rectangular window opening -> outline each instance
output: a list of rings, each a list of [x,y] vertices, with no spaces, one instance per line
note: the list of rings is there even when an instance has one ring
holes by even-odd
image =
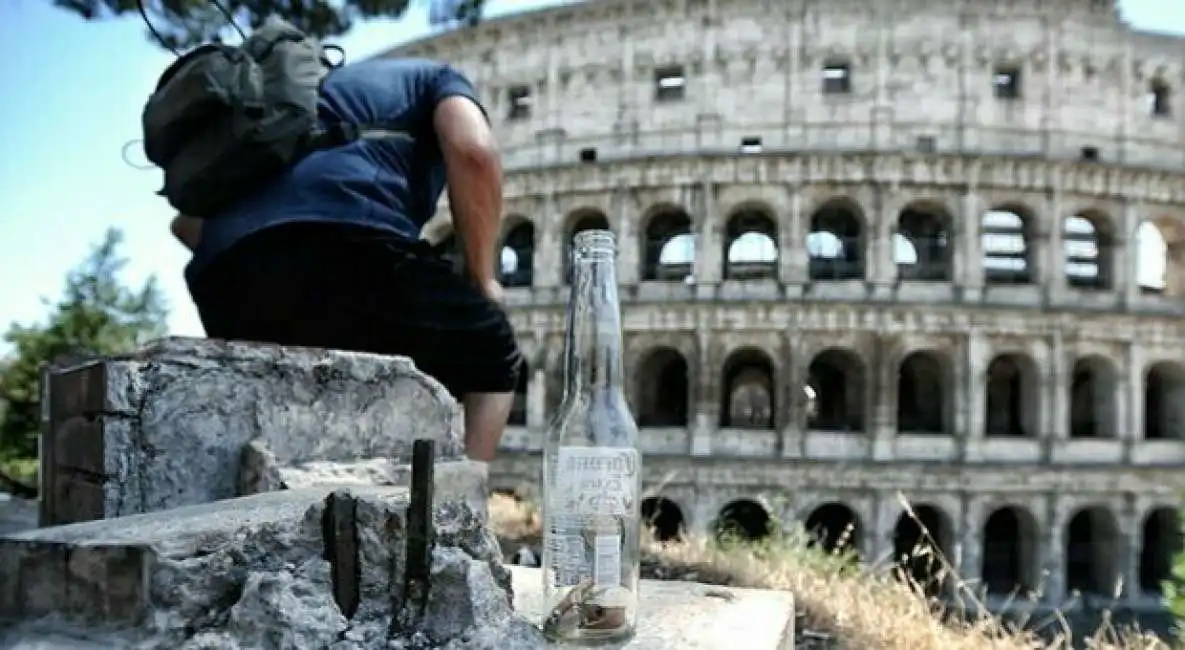
[[[919,152],[926,153],[933,153],[936,149],[936,138],[933,136],[918,136],[916,143],[916,148]]]
[[[755,137],[751,136],[742,138],[740,148],[740,153],[749,154],[759,153],[763,150],[762,139],[759,137]]]
[[[668,66],[655,71],[655,98],[659,101],[675,101],[683,99],[685,95],[686,81],[683,66]]]
[[[1081,159],[1085,161],[1094,162],[1100,160],[1100,152],[1098,148],[1093,146],[1085,146],[1081,148]]]
[[[529,86],[515,86],[508,89],[507,94],[509,106],[508,119],[515,120],[524,119],[530,116],[531,112],[532,102],[531,92]]]
[[[1018,99],[1021,95],[1021,73],[1019,69],[1014,67],[1007,66],[996,68],[993,81],[994,89],[996,98],[1001,99]]]
[[[579,160],[583,163],[589,163],[596,162],[597,158],[597,148],[582,148],[579,153]]]
[[[851,92],[851,75],[850,66],[846,63],[833,62],[825,65],[822,72],[824,94],[847,94]]]

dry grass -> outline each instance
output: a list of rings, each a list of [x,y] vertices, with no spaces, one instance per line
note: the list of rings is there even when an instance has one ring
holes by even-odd
[[[813,647],[831,647],[851,650],[1061,650],[1070,648],[1068,632],[1051,642],[1013,628],[992,615],[967,615],[958,622],[926,595],[920,585],[900,581],[882,567],[858,565],[843,555],[825,553],[808,546],[806,535],[789,535],[761,544],[722,544],[699,539],[670,545],[647,542],[643,563],[651,569],[645,573],[728,584],[735,586],[791,590],[800,609],[800,627],[833,640]],[[503,495],[494,495],[490,504],[491,524],[506,546],[538,543],[541,523],[538,512],[531,504]],[[1168,650],[1170,646],[1151,635],[1105,626],[1079,644],[1093,650]],[[972,589],[961,582],[945,558],[934,556],[931,560],[940,567],[939,577],[951,581],[964,604],[963,611],[983,611]],[[1064,630],[1056,615],[1050,623]]]

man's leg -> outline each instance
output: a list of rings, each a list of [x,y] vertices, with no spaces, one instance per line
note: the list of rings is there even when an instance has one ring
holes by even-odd
[[[414,333],[413,338],[419,342],[409,354],[420,368],[440,381],[464,405],[466,453],[471,459],[488,463],[494,458],[512,409],[522,359],[513,330],[502,307],[490,301],[473,285],[455,272],[447,261],[426,254],[418,255],[404,266],[402,275],[407,317],[400,330]]]
[[[514,392],[508,393],[470,393],[463,397],[465,416],[465,443],[467,455],[472,459],[487,462],[492,461],[508,421],[514,398]]]

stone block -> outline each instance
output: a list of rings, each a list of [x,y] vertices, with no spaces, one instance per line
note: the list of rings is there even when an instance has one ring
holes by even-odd
[[[339,351],[172,337],[150,344],[136,353],[58,369],[51,374],[48,439],[43,441],[42,471],[49,491],[42,525],[52,525],[157,511],[235,497],[240,493],[240,466],[245,446],[255,440],[283,467],[314,461],[352,461],[365,458],[408,459],[414,437],[436,440],[439,460],[462,458],[462,421],[458,404],[439,383],[415,369],[410,359]]]
[[[793,596],[790,592],[708,586],[690,582],[642,580],[640,590],[639,628],[635,638],[620,648],[624,650],[716,650],[733,647],[740,641],[746,650],[793,650],[795,641],[795,614]],[[543,578],[541,569],[511,567],[515,608],[529,620],[539,622],[544,618]]]
[[[283,490],[164,511],[21,532],[0,538],[0,630],[13,625],[13,632],[0,636],[0,648],[33,647],[54,635],[65,635],[81,644],[104,641],[119,647],[168,648],[287,648],[326,647],[344,637],[357,642],[344,648],[386,647],[390,623],[402,609],[409,488],[350,485],[348,490],[327,487]],[[508,575],[501,564],[499,550],[486,525],[486,487],[483,471],[470,461],[445,461],[435,467],[433,519],[436,535],[432,574],[436,592],[471,603],[478,617],[442,620],[424,617],[416,631],[441,644],[472,632],[468,627],[504,624],[511,615]],[[353,564],[348,575],[334,569],[337,549],[331,548],[342,527],[331,530],[326,511],[346,502]],[[352,605],[343,609],[341,593],[347,593]]]

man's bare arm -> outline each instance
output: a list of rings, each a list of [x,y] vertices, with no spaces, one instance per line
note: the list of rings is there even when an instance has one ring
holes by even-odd
[[[502,208],[502,167],[495,141],[484,114],[471,99],[454,95],[439,103],[434,114],[434,125],[445,160],[450,209],[454,228],[462,247],[468,273],[472,281],[480,287],[494,281],[494,271]]]
[[[200,242],[202,231],[202,220],[180,214],[178,214],[173,220],[170,228],[173,235],[191,252],[195,250]]]

